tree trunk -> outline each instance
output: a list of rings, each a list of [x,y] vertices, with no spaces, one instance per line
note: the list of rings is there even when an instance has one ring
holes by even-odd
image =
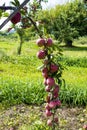
[[[68,47],[72,47],[72,40],[68,40],[67,42],[66,40],[66,46]]]
[[[22,38],[20,38],[20,47],[19,45],[17,54],[20,55],[21,53],[23,42]]]

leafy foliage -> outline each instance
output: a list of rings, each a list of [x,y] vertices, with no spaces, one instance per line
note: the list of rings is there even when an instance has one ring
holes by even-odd
[[[84,3],[77,0],[78,1],[74,1],[70,3],[68,3],[64,5],[58,5],[53,9],[48,10],[44,11],[39,15],[39,20],[40,18],[44,26],[44,28],[48,31],[46,32],[54,36],[55,38],[56,39],[60,41],[61,43],[62,41],[66,43],[66,44],[71,46],[72,44],[73,39],[77,38],[79,36],[83,36],[87,34],[87,21],[84,20],[87,18],[87,13],[85,8],[84,7]],[[41,17],[42,15],[43,13],[43,17]]]
[[[20,24],[18,27],[17,25],[15,26],[16,25],[13,26],[17,32],[19,36],[20,40],[20,44],[18,48],[18,55],[19,55],[21,54],[22,46],[24,42],[24,40],[30,40],[32,36],[34,37],[37,31],[37,33],[39,33],[39,29],[38,29],[36,24],[37,14],[42,8],[41,3],[42,1],[45,2],[47,1],[41,0],[37,0],[39,1],[35,0],[31,3],[29,3],[29,8],[28,6],[22,7],[24,8],[20,10],[21,15],[21,19]],[[12,5],[16,7],[20,6],[20,4],[19,0],[15,0],[11,2]],[[34,26],[34,27],[32,26],[33,24]],[[28,31],[28,33],[26,32]],[[27,28],[27,31],[26,30]]]
[[[0,19],[2,15],[2,11],[0,9]]]

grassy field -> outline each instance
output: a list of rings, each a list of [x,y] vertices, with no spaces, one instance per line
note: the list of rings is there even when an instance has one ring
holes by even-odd
[[[19,40],[17,40],[17,37],[10,37],[6,36],[8,37],[0,37],[0,130],[51,130],[46,124],[46,118],[44,117],[45,101],[46,92],[43,83],[43,78],[41,73],[38,69],[38,67],[43,64],[42,63],[41,61],[37,59],[36,54],[38,50],[38,48],[36,45],[34,40],[32,41],[26,42],[23,44],[22,53],[19,57],[17,54],[17,49],[19,45]],[[86,105],[87,105],[87,44],[81,45],[83,44],[79,44],[79,40],[74,42],[74,47],[70,48],[67,48],[63,46],[60,47],[63,49],[63,56],[64,57],[56,59],[64,66],[64,68],[62,76],[65,80],[65,88],[62,84],[62,86],[60,90],[60,97],[62,104],[61,108],[57,110],[57,114],[59,118],[59,129],[62,130],[71,130],[73,129],[78,130],[83,130],[82,128],[84,124],[87,124],[87,109],[86,107],[82,108],[80,108]],[[73,106],[77,106],[74,109]],[[71,106],[70,108],[68,107]]]
[[[28,104],[41,104],[44,102],[45,98],[45,94],[43,82],[43,78],[40,71],[37,68],[42,64],[40,60],[37,59],[36,54],[38,50],[38,48],[35,43],[35,41],[31,41],[23,43],[22,53],[19,57],[17,54],[17,49],[19,45],[19,40],[15,40],[18,38],[8,38],[1,37],[0,40],[0,98],[1,106],[6,104],[11,105],[22,103],[22,102]],[[57,59],[65,66],[65,68],[63,72],[63,78],[64,78],[66,82],[66,86],[61,88],[60,93],[60,97],[63,103],[67,103],[69,105],[87,105],[87,44],[81,45],[83,44],[76,44],[76,42],[74,42],[75,47],[71,48],[62,47],[63,49],[63,56],[61,59]]]

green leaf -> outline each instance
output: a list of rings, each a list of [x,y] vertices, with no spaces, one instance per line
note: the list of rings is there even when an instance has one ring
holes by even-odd
[[[13,0],[15,1],[11,1],[10,3],[15,6],[20,6],[20,2],[17,0]]]
[[[8,17],[9,15],[9,13],[5,12],[4,11],[3,17]]]
[[[37,70],[42,70],[44,66],[45,65],[42,65],[38,67]]]

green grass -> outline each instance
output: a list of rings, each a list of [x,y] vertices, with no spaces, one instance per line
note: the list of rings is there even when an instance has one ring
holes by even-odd
[[[44,88],[41,81],[40,80],[39,78],[38,81],[39,82],[37,82],[33,80],[29,80],[28,77],[26,81],[25,79],[25,81],[21,79],[16,77],[16,79],[13,75],[13,77],[8,76],[6,77],[2,77],[0,80],[0,101],[4,104],[6,101],[8,106],[10,105],[17,104],[18,104],[23,102],[27,104],[39,104],[43,103],[44,99],[45,91],[44,93]]]
[[[68,67],[67,70],[64,71],[63,74],[64,79],[66,79],[66,83],[71,84],[69,85],[74,87],[77,86],[77,88],[82,88],[80,87],[85,88],[87,87],[87,74],[86,76],[87,72],[87,68],[79,67]]]
[[[40,104],[44,102],[46,94],[44,90],[45,89],[43,83],[43,78],[40,71],[37,70],[38,66],[40,66],[42,64],[40,60],[37,59],[36,54],[39,49],[36,45],[35,42],[36,41],[32,41],[26,42],[23,44],[22,53],[20,56],[17,56],[17,49],[19,45],[19,43],[17,40],[15,43],[15,39],[11,40],[10,38],[7,40],[3,38],[4,39],[0,39],[0,65],[0,100],[1,104],[5,104],[12,105],[21,103],[21,102],[29,104]],[[63,46],[64,51],[64,55],[62,59],[58,59],[65,67],[64,71],[63,72],[63,78],[64,78],[66,82],[66,86],[64,89],[63,85],[60,91],[60,97],[63,103],[65,103],[75,105],[87,105],[87,47],[86,43],[84,46],[76,44],[77,47],[69,48],[64,48]]]
[[[87,68],[79,67],[68,67],[68,69],[63,72],[63,78],[65,79],[66,83],[66,84],[65,88],[61,88],[60,96],[63,102],[68,104],[70,105],[74,105],[72,104],[77,105],[81,105],[79,106],[84,105],[82,106],[87,105],[87,74],[86,76],[87,72]]]

